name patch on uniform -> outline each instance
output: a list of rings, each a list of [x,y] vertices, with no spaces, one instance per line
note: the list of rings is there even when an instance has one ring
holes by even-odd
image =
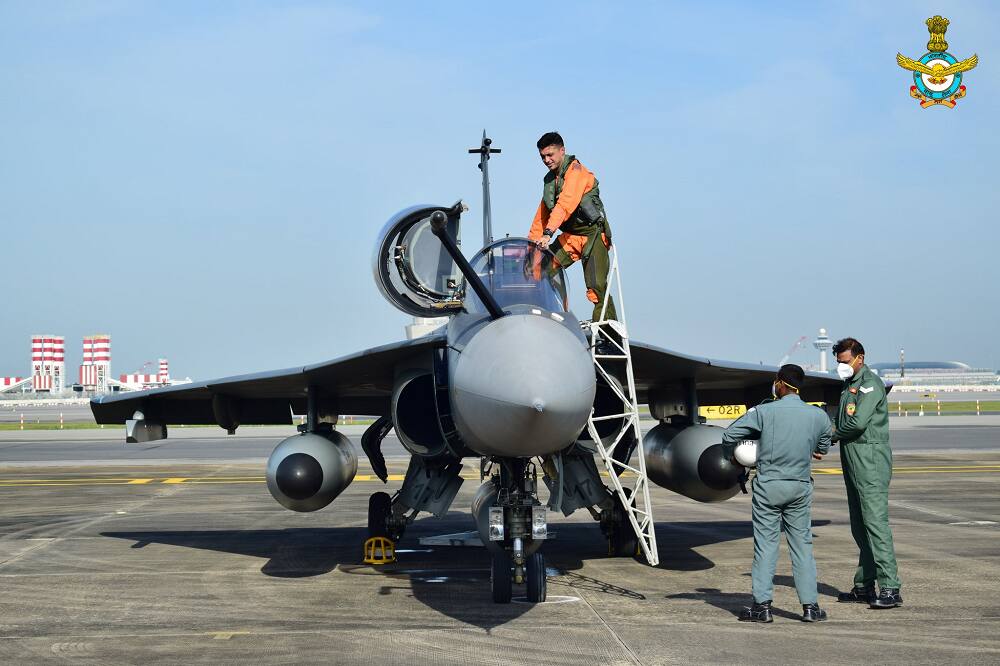
[[[854,403],[848,403],[846,407],[846,414],[849,416],[853,416],[856,412],[856,404]]]
[[[875,388],[871,386],[869,387],[861,387],[860,390],[861,392],[866,394],[872,392]]]
[[[851,387],[849,390],[849,392],[853,394],[857,394],[858,390],[856,387]]]

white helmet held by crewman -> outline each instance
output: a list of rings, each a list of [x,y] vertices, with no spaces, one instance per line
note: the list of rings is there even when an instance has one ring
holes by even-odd
[[[735,447],[734,456],[737,462],[745,467],[751,468],[756,467],[758,442],[751,440],[746,440],[741,442]]]

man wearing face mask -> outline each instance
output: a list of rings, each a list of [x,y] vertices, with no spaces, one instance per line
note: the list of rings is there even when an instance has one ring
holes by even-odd
[[[816,566],[812,549],[811,504],[813,487],[810,456],[820,460],[830,444],[832,427],[829,418],[823,410],[803,402],[798,394],[804,380],[804,370],[797,365],[789,364],[781,367],[771,388],[776,400],[752,408],[725,431],[722,438],[726,455],[732,458],[737,444],[746,439],[758,439],[755,477],[752,496],[752,520],[754,539],[754,556],[752,566],[753,605],[743,610],[739,620],[753,622],[772,622],[771,606],[781,527],[785,532],[791,558],[796,591],[803,610],[802,621],[815,622],[827,619],[827,613],[818,606]]]
[[[837,373],[844,382],[837,415],[833,440],[841,444],[841,460],[848,501],[852,533],[860,552],[852,591],[839,594],[838,601],[849,603],[868,603],[871,608],[891,608],[901,605],[900,584],[888,511],[888,493],[892,470],[892,455],[889,443],[888,408],[884,383],[864,363],[865,348],[855,338],[843,338],[832,348],[838,362]],[[876,595],[876,580],[879,588]]]

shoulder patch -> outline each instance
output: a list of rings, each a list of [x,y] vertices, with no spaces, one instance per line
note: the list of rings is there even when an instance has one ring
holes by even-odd
[[[856,387],[851,387],[849,390],[849,392],[853,394],[857,394],[858,390]]]
[[[854,403],[849,403],[846,407],[846,412],[847,416],[853,416],[856,412],[856,404]]]
[[[860,387],[860,392],[866,394],[872,392],[874,389],[873,385],[868,387]]]

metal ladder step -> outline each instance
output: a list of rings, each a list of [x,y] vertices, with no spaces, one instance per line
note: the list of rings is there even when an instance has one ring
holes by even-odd
[[[583,324],[590,330],[591,354],[597,376],[606,381],[622,404],[621,413],[596,417],[592,412],[588,421],[588,431],[606,468],[614,491],[625,510],[633,530],[638,537],[640,547],[650,566],[656,566],[659,561],[642,437],[628,334],[625,323],[624,304],[616,247],[611,247],[612,260],[600,319]],[[619,462],[612,457],[615,448],[626,436],[631,429],[638,445],[632,455],[638,457],[637,465]],[[622,425],[616,433],[607,437],[608,445],[598,434],[597,423],[622,418]],[[618,320],[608,320],[604,318],[613,286],[616,292]],[[635,474],[635,484],[630,495],[626,494],[619,475],[623,470]],[[625,361],[625,378],[617,376],[604,364],[612,360],[616,370],[621,371],[621,361]],[[622,354],[597,354],[597,348],[601,342]],[[621,381],[621,392],[614,384]]]

